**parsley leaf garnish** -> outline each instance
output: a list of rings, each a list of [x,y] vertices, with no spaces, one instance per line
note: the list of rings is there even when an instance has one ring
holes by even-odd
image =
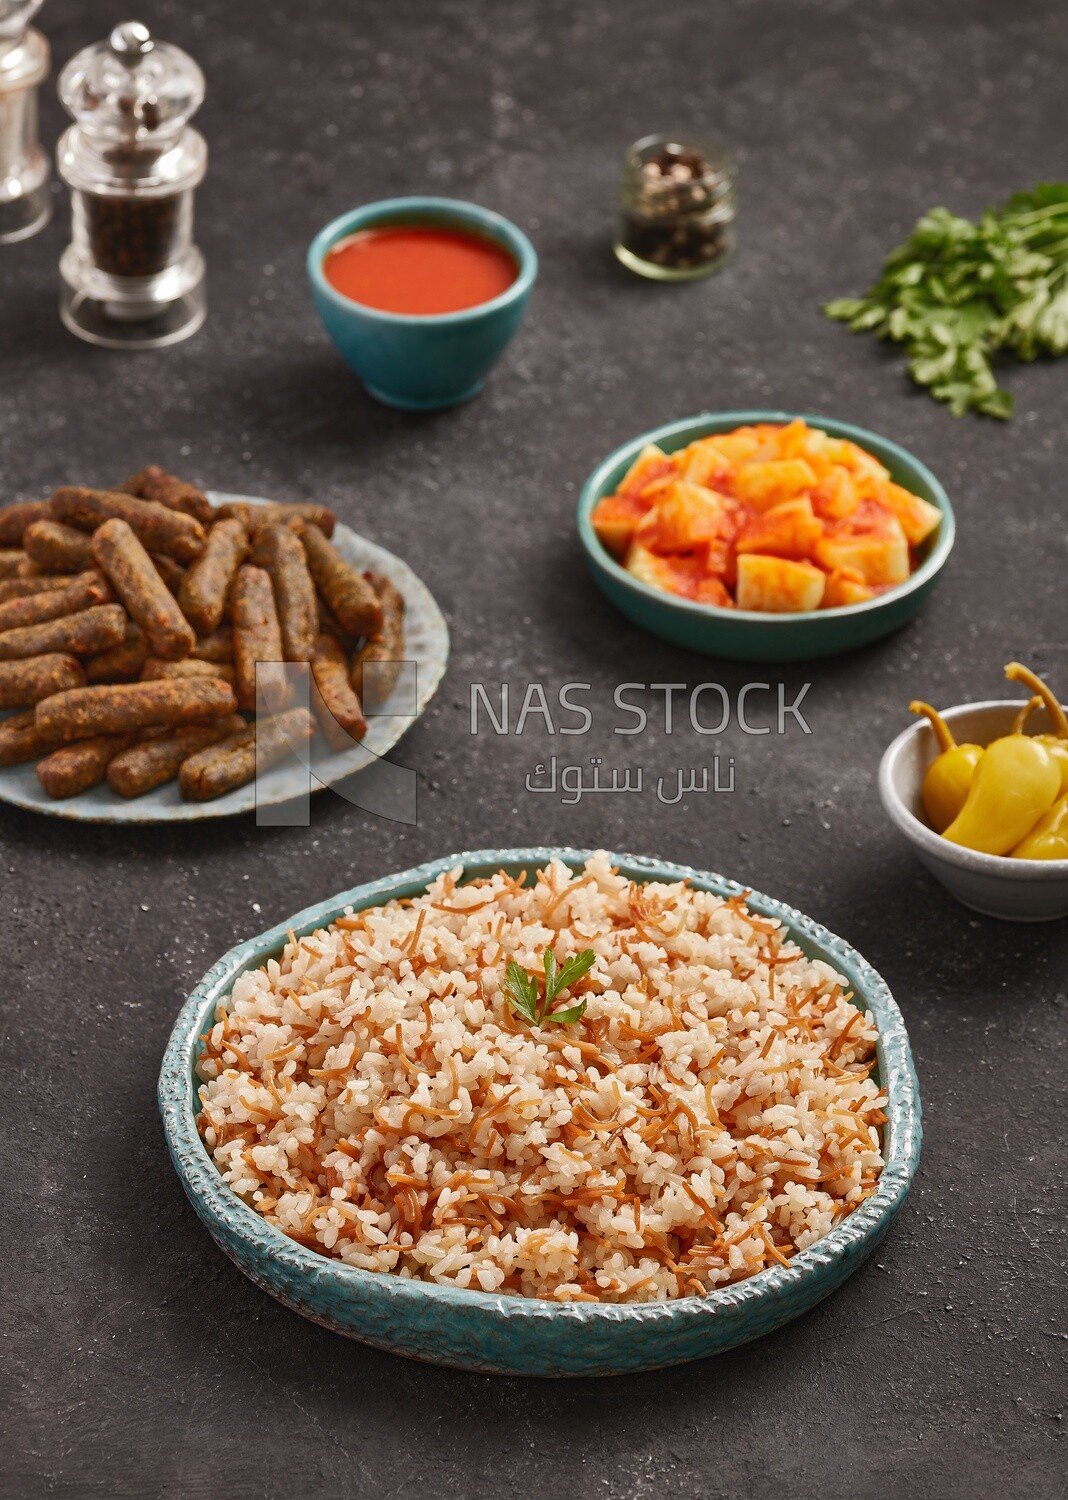
[[[549,948],[543,953],[544,979],[540,989],[538,977],[528,972],[513,960],[508,963],[502,986],[508,1004],[533,1025],[556,1024],[574,1024],[585,1014],[588,1002],[584,999],[569,1008],[553,1010],[556,999],[588,973],[597,960],[593,949],[584,950],[559,968],[553,951]]]
[[[1013,413],[1013,397],[998,385],[993,361],[1004,350],[1025,361],[1068,353],[1068,183],[1039,184],[1032,193],[1019,193],[973,222],[936,207],[919,220],[908,239],[889,255],[879,279],[864,297],[838,299],[825,304],[823,313],[857,331],[904,345],[911,378],[958,415],[972,411],[1007,420]]]

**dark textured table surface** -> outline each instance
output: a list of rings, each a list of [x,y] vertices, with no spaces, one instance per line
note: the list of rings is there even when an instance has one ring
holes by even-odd
[[[54,315],[65,209],[42,236],[0,252],[0,453],[5,498],[30,498],[65,480],[105,483],[155,459],[217,488],[326,501],[360,531],[403,554],[435,590],[452,627],[452,665],[435,703],[393,755],[420,776],[417,826],[380,821],[327,792],[314,800],[310,828],[259,830],[252,819],[144,832],[66,824],[0,807],[4,1125],[0,1489],[13,1496],[724,1496],[992,1496],[1055,1492],[1062,1474],[1066,1355],[1064,1132],[1067,928],[1000,925],[960,909],[914,863],[882,818],[874,780],[878,758],[917,692],[941,704],[999,695],[1003,661],[1022,656],[1066,689],[1064,369],[1047,365],[1014,371],[1015,422],[958,421],[907,386],[899,361],[819,317],[820,300],[860,289],[920,211],[938,201],[967,214],[1033,180],[1066,175],[1068,19],[1058,1],[781,0],[555,3],[230,4],[196,8],[158,0],[139,15],[205,66],[211,171],[200,192],[198,238],[210,264],[210,320],[185,346],[128,357],[77,344]],[[342,1340],[279,1307],[228,1264],[196,1220],[167,1162],[153,1096],[158,1063],[175,1013],[196,979],[231,944],[331,892],[453,850],[525,842],[600,844],[716,868],[798,905],[857,945],[888,978],[908,1021],[924,1096],[927,1144],[915,1189],[887,1243],[833,1298],[775,1336],[712,1361],[643,1377],[552,1385],[422,1367]],[[602,453],[643,428],[698,410],[765,405],[823,412],[871,426],[910,447],[941,475],[958,509],[959,541],[942,585],[919,621],[892,640],[831,663],[756,670],[686,654],[637,633],[599,597],[585,572],[572,521],[577,486]],[[359,201],[422,189],[471,198],[512,216],[536,241],[543,267],[527,324],[481,399],[440,416],[403,417],[368,401],[325,341],[306,296],[302,252],[321,223]],[[723,278],[688,288],[656,288],[618,270],[608,250],[619,154],[632,137],[676,123],[723,133],[740,160],[742,245]],[[621,742],[610,693],[618,681],[742,684],[753,677],[801,689],[811,733],[702,740],[684,723]],[[567,807],[524,791],[524,775],[560,745],[569,756],[667,773],[719,753],[737,758],[736,792],[664,808],[654,794]],[[536,718],[521,735],[470,734],[470,685],[590,682],[595,724],[585,740],[552,740]],[[41,15],[59,63],[122,16],[115,9],[51,0]],[[42,128],[51,145],[62,122],[48,86]]]

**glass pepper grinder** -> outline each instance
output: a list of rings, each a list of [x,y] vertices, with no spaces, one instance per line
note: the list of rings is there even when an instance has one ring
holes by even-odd
[[[83,49],[64,67],[59,80],[60,99],[75,121],[58,143],[57,170],[72,191],[72,238],[61,259],[61,316],[68,329],[89,342],[115,348],[154,348],[177,342],[197,331],[206,312],[203,257],[193,241],[193,193],[206,171],[207,149],[202,135],[187,123],[204,98],[204,78],[197,64],[178,47],[155,40],[140,22],[118,25],[106,41]]]
[[[38,88],[50,69],[50,50],[46,39],[29,25],[44,0],[0,0],[0,244],[29,238],[47,223],[51,213],[48,160],[38,141]]]

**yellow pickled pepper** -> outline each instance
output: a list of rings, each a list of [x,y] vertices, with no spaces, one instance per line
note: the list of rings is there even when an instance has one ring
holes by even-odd
[[[1061,794],[1068,793],[1068,716],[1057,698],[1047,684],[1030,669],[1020,663],[1012,662],[1005,667],[1005,677],[1030,687],[1035,695],[1022,713],[1022,720],[1019,724],[1019,733],[1033,710],[1044,703],[1049,715],[1053,731],[1033,736],[1044,745],[1058,763],[1061,770]]]
[[[1043,860],[1068,859],[1068,719],[1062,706],[1044,682],[1028,669],[1017,662],[1006,666],[1006,676],[1013,680],[1023,682],[1037,691],[1022,717],[1024,722],[1031,711],[1042,702],[1047,707],[1054,733],[1036,736],[1059,764],[1061,776],[1060,795],[1054,803],[1011,851],[1013,857]]]
[[[1025,732],[1026,725],[1033,713],[1043,705],[1042,697],[1034,694],[1018,711],[1013,721],[1011,733],[1016,734]]]
[[[1058,799],[1061,787],[1061,766],[1048,747],[1038,739],[1016,730],[990,743],[978,764],[964,806],[942,835],[947,841],[987,854],[1004,855],[1010,854]],[[1028,671],[1013,662],[1005,672]],[[1028,680],[1014,675],[1013,680]]]
[[[958,744],[940,713],[927,703],[915,699],[909,705],[910,712],[927,717],[936,738],[940,753],[927,769],[922,784],[921,797],[925,818],[936,833],[943,833],[954,820],[964,805],[978,764],[984,753],[982,746],[968,743]]]
[[[1012,851],[1013,857],[1036,860],[1068,860],[1068,795],[1061,796]]]

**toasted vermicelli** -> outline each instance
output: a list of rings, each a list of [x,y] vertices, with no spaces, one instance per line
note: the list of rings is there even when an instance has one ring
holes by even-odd
[[[498,874],[464,884],[459,866],[437,879],[423,895],[346,915],[299,940],[291,932],[280,956],[238,978],[203,1041],[199,1127],[216,1165],[236,1193],[295,1241],[360,1268],[465,1287],[560,1300],[649,1301],[696,1295],[778,1264],[819,1239],[877,1188],[885,1098],[874,1079],[876,1028],[829,965],[807,958],[778,923],[684,882],[636,884],[620,876],[600,853],[576,876],[555,860],[530,881]],[[532,1023],[514,1009],[501,985],[510,961],[539,976],[550,947],[559,965],[591,948],[596,962],[567,992],[566,1007],[586,1004],[572,1024]]]

